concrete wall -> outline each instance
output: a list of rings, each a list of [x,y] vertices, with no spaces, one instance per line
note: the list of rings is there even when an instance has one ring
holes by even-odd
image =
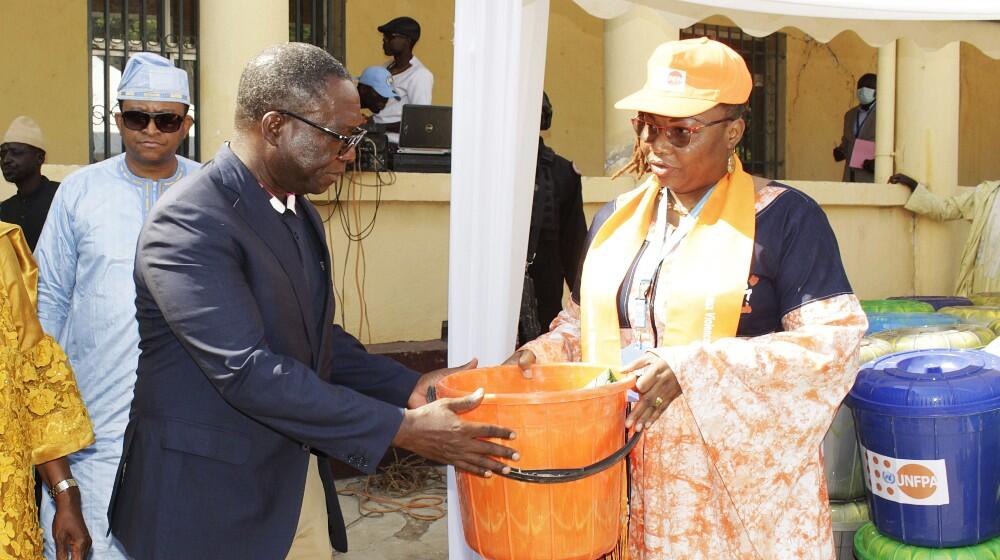
[[[604,22],[589,15],[570,0],[551,0],[545,82],[545,87],[554,106],[553,128],[545,135],[546,142],[562,155],[574,161],[584,175],[603,175],[604,119]],[[368,65],[383,64],[388,60],[381,51],[381,35],[375,28],[394,17],[408,15],[421,24],[421,38],[413,52],[434,74],[433,103],[443,105],[452,105],[454,0],[424,0],[413,2],[402,0],[385,0],[378,2],[367,0],[348,0],[346,32],[348,69],[357,76]],[[503,37],[495,37],[498,48],[502,47]]]
[[[959,185],[974,185],[986,180],[1000,179],[1000,158],[997,153],[1000,146],[1000,86],[997,81],[1000,76],[1000,61],[988,57],[971,45],[962,42],[960,50],[961,56],[960,81],[959,166]]]
[[[832,157],[832,149],[839,144],[842,135],[844,113],[857,104],[855,93],[857,80],[863,73],[876,71],[877,49],[866,44],[852,32],[841,33],[829,43],[820,43],[811,37],[795,29],[786,29],[786,90],[785,177],[793,179],[839,181],[843,171],[843,162],[835,162]]]
[[[86,3],[78,0],[4,0],[0,12],[0,73],[0,138],[14,118],[20,115],[29,115],[40,124],[47,146],[47,162],[59,164],[87,163],[89,148],[89,48],[87,42],[87,20]]]
[[[402,340],[423,340],[439,338],[441,323],[447,315],[449,183],[447,175],[396,174],[396,184],[384,187],[375,231],[364,243],[366,261],[364,290],[371,329],[361,340],[375,343]],[[867,299],[912,294],[914,289],[913,215],[902,208],[908,192],[904,187],[888,186],[876,190],[868,186],[818,182],[792,181],[793,185],[814,197],[823,205],[838,238],[844,264],[856,293]],[[328,221],[328,237],[335,255],[335,285],[346,294],[346,328],[357,335],[360,323],[354,244],[343,281],[346,241],[337,217]],[[597,210],[608,200],[633,186],[631,179],[623,178],[613,182],[603,177],[586,177],[584,181],[585,211],[589,222]],[[373,193],[367,188],[361,208],[362,222],[366,222],[374,210]],[[956,236],[963,240],[967,225],[950,226]]]
[[[657,46],[664,42],[679,39],[679,29],[668,22],[655,10],[644,6],[635,6],[625,14],[605,23],[604,56],[606,63],[605,85],[606,103],[604,107],[605,129],[605,149],[604,172],[610,175],[623,166],[631,158],[634,146],[635,134],[629,120],[634,114],[614,108],[614,103],[642,87],[646,79],[646,61]]]
[[[375,210],[376,180],[370,173],[354,177],[357,185],[352,191],[345,181],[343,200],[362,200],[345,204],[343,216],[334,207],[335,191],[313,198],[326,222],[333,263],[333,282],[338,292],[337,322],[366,343],[437,339],[441,333],[441,322],[447,318],[447,295],[450,176],[442,174],[395,174],[393,183],[383,186],[375,228],[360,245],[349,241],[343,230],[342,219],[349,220],[352,232],[370,221]],[[873,190],[870,186],[822,182],[793,181],[789,183],[814,197],[825,209],[839,241],[841,254],[852,285],[861,298],[875,298],[912,294],[915,289],[913,215],[902,208],[909,191],[896,185]],[[583,182],[585,208],[588,224],[596,211],[609,199],[635,186],[630,178],[585,177]],[[57,181],[76,168],[71,166],[47,166],[42,171]],[[963,223],[946,226],[951,239],[964,239],[969,225]],[[12,192],[11,186],[0,182],[0,197],[4,198]],[[361,302],[367,303],[367,322],[362,321]],[[953,269],[949,281],[955,282]]]

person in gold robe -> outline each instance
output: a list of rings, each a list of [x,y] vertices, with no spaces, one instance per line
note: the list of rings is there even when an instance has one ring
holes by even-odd
[[[32,467],[36,465],[56,504],[53,538],[57,545],[57,560],[86,558],[91,542],[82,514],[80,489],[72,477],[66,456],[90,445],[95,440],[92,428],[65,354],[56,342],[43,332],[37,317],[37,269],[22,231],[13,224],[0,222],[0,269],[4,282],[0,290],[0,558],[42,559],[42,538],[34,492]]]

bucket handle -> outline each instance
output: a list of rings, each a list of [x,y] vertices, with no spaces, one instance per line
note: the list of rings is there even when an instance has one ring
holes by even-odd
[[[642,432],[635,432],[622,448],[605,458],[586,467],[566,469],[541,469],[533,470],[513,468],[506,474],[499,472],[495,473],[510,479],[528,483],[543,484],[563,483],[575,481],[597,474],[613,466],[625,457],[633,449],[640,439]]]
[[[495,473],[506,478],[522,482],[538,484],[544,484],[565,483],[580,480],[599,473],[613,466],[630,453],[642,436],[642,432],[635,432],[623,447],[607,457],[586,467],[566,469],[523,469],[512,467],[509,473],[505,474],[500,472]],[[427,399],[429,403],[437,399],[436,387],[432,384],[427,390]],[[635,376],[631,375],[631,379],[626,378],[634,388]]]

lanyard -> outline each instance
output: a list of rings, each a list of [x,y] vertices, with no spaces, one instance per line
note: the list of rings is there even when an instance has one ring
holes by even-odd
[[[662,266],[663,261],[673,252],[694,226],[697,222],[697,218],[714,189],[714,185],[704,195],[688,215],[683,217],[679,226],[667,235],[667,200],[661,200],[658,209],[654,243],[661,243],[658,259],[639,257],[646,262],[640,262],[636,268],[634,280],[639,291],[635,292],[635,297],[629,296],[629,315],[632,323],[637,327],[644,328],[650,315],[651,304],[654,294],[650,293],[654,284],[653,280]],[[669,192],[666,196],[672,196]]]
[[[656,241],[664,240],[660,251],[661,262],[675,249],[691,230],[697,222],[697,218],[714,190],[714,184],[703,196],[687,216],[681,216],[679,225],[667,236],[666,230],[668,226],[667,213],[667,204],[661,204],[657,218]],[[673,196],[676,201],[676,196],[668,190],[667,196]]]
[[[867,121],[869,117],[874,106],[874,101],[867,111],[864,111],[864,115],[862,119],[862,112],[860,108],[856,115],[855,124],[854,136],[857,137],[864,125]]]

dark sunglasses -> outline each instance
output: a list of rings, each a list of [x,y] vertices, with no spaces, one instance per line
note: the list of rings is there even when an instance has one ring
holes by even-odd
[[[701,124],[693,126],[687,126],[680,124],[671,124],[663,126],[648,121],[642,118],[641,114],[632,118],[631,121],[636,134],[641,136],[644,130],[647,132],[646,141],[648,142],[657,135],[663,134],[672,145],[678,148],[683,148],[689,145],[693,135],[708,127],[721,123],[736,120],[732,117],[729,117],[706,123],[693,119]]]
[[[276,110],[277,113],[290,116],[308,125],[313,127],[342,142],[342,144],[338,152],[338,157],[344,155],[357,146],[365,136],[367,132],[365,129],[357,128],[353,129],[351,135],[344,135],[307,119],[293,112],[284,110]]]
[[[122,121],[125,127],[131,130],[138,131],[144,130],[148,127],[150,120],[153,120],[155,126],[160,132],[167,133],[173,133],[179,130],[184,120],[184,115],[167,112],[147,112],[131,110],[121,112]]]

